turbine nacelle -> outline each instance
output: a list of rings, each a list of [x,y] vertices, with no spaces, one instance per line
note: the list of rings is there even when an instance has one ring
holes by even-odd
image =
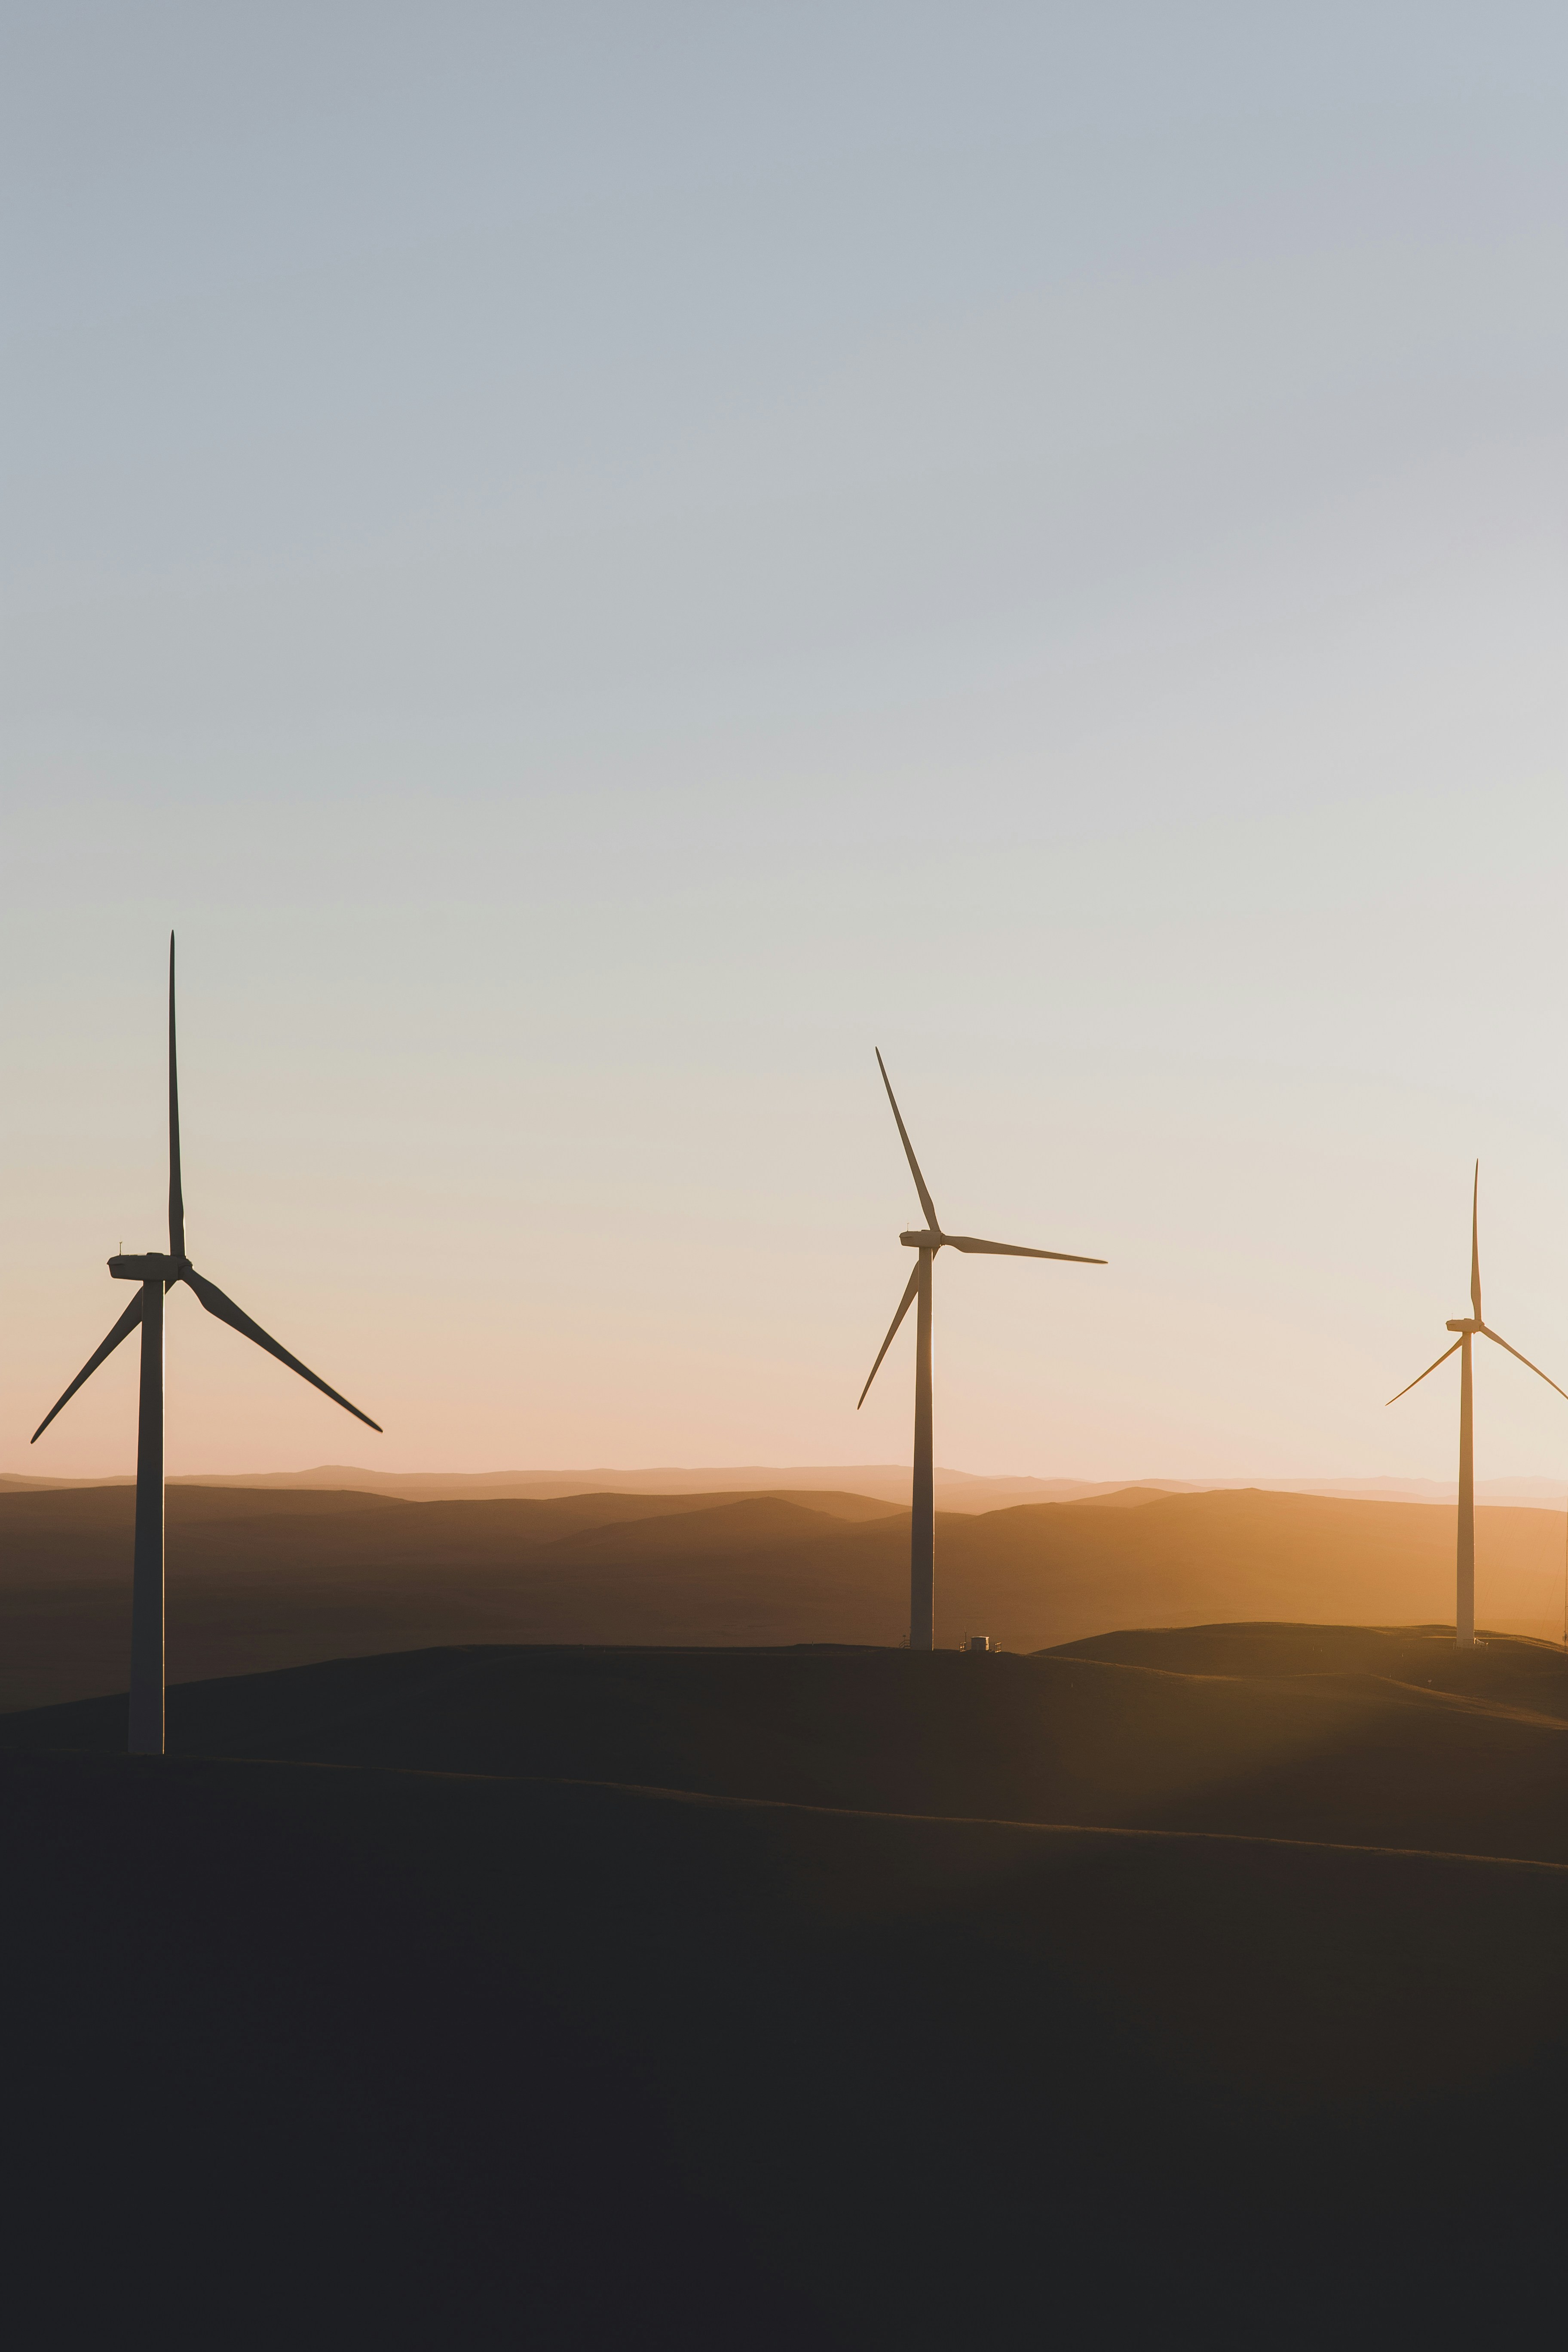
[[[112,1278],[141,1282],[161,1278],[167,1284],[180,1278],[190,1265],[188,1259],[176,1259],[160,1253],[149,1253],[139,1255],[119,1254],[107,1262]]]
[[[945,1238],[940,1232],[929,1231],[908,1231],[900,1233],[899,1237],[901,1244],[910,1248],[937,1250],[943,1245]]]
[[[1449,1331],[1463,1334],[1473,1334],[1484,1331],[1486,1327],[1474,1318],[1448,1319],[1444,1327]]]

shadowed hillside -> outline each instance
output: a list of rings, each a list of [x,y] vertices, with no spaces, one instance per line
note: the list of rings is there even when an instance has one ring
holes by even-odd
[[[819,1642],[895,1645],[908,1624],[908,1517],[861,1496],[820,1493],[637,1496],[623,1494],[418,1504],[359,1492],[179,1486],[169,1490],[168,1671],[172,1681],[459,1642],[750,1645]],[[1135,1490],[1132,1496],[938,1517],[937,1641],[950,1647],[974,1631],[1021,1652],[1126,1627],[1250,1619],[1392,1623],[1452,1621],[1454,1520],[1449,1509],[1240,1490],[1171,1496]],[[132,1491],[108,1486],[0,1495],[0,1706],[16,1707],[123,1687],[127,1676]],[[1561,1627],[1564,1519],[1554,1512],[1497,1508],[1478,1513],[1478,1606],[1483,1623],[1550,1637]]]
[[[364,1493],[174,1486],[168,1490],[168,1673],[171,1680],[442,1642],[509,1639],[744,1642],[779,1638],[778,1626],[831,1613],[843,1600],[840,1571],[815,1556],[823,1539],[860,1523],[896,1522],[884,1507],[857,1496],[632,1497],[619,1495],[418,1506]],[[0,1496],[0,1708],[122,1687],[128,1676],[132,1489],[109,1486]]]
[[[1568,1854],[1568,1737],[1561,1654],[1510,1641],[1461,1658],[1433,1632],[1254,1625],[1113,1636],[1037,1659],[887,1653],[462,1651],[358,1660],[173,1691],[168,1760],[79,1752],[123,1734],[122,1701],[8,1718],[0,1756],[1,1996],[18,2021],[7,2079],[7,2309],[24,2342],[97,2341],[154,2275],[164,2342],[765,2348],[1196,2342],[1230,2346],[1489,2342],[1537,2305],[1556,2264],[1567,2053],[1568,1867],[1477,1853]],[[963,1817],[1039,1809],[1068,1827]],[[1454,2262],[1456,2178],[1473,2256]]]
[[[359,1659],[173,1689],[168,1699],[171,1753],[299,1759],[338,1765],[644,1784],[721,1796],[868,1810],[1300,1838],[1568,1861],[1568,1666],[1560,1649],[1510,1638],[1460,1654],[1448,1633],[1271,1625],[1116,1635],[1035,1657],[845,1650],[693,1651],[483,1647]],[[125,1740],[124,1700],[80,1702],[0,1723],[0,1748],[118,1750]]]

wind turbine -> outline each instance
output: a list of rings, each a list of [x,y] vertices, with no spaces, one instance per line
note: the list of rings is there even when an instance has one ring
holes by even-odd
[[[931,1272],[935,1254],[944,1245],[966,1254],[988,1254],[1096,1265],[1108,1261],[943,1233],[897,1105],[879,1050],[876,1056],[925,1219],[925,1229],[900,1233],[900,1244],[919,1253],[916,1265],[857,1406],[858,1412],[911,1304],[918,1300],[910,1574],[910,1649],[928,1652],[932,1648],[934,1557],[934,1506],[931,1371]]]
[[[1396,1402],[1457,1352],[1461,1352],[1457,1580],[1456,1647],[1474,1647],[1474,1525],[1472,1340],[1477,1334],[1487,1337],[1522,1363],[1568,1402],[1568,1393],[1488,1327],[1483,1320],[1479,1251],[1479,1160],[1473,1182],[1472,1207],[1471,1318],[1448,1319],[1446,1328],[1459,1335],[1443,1355],[1387,1402]]]
[[[139,1324],[142,1340],[134,1537],[129,1739],[130,1753],[161,1755],[164,1748],[164,1597],[163,1340],[164,1293],[180,1281],[191,1287],[205,1309],[263,1349],[380,1434],[380,1427],[280,1346],[220,1290],[195,1269],[186,1255],[181,1171],[175,1037],[174,940],[171,933],[169,966],[169,1253],[111,1256],[108,1263],[111,1276],[142,1286],[130,1306],[33,1434],[34,1444],[76,1391]]]

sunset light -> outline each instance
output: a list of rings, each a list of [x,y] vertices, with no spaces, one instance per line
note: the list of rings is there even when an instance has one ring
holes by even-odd
[[[0,1404],[0,1948],[8,1992],[5,2317],[19,2352],[155,2341],[163,2352],[978,2352],[1512,2345],[1550,2328],[1568,2177],[1568,1118],[1561,944],[1568,804],[1562,497],[1568,367],[1568,18],[1535,0],[1266,9],[1230,0],[22,0],[4,14],[6,576],[0,950],[7,1209]]]

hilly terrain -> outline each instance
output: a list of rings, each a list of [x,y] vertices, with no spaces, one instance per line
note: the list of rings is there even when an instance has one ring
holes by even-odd
[[[862,1811],[1304,1840],[1568,1862],[1568,1661],[1559,1646],[1504,1636],[1464,1654],[1443,1631],[1262,1624],[1106,1635],[1030,1656],[823,1647],[757,1650],[474,1645],[361,1658],[174,1687],[168,1698],[171,1755],[269,1759],[351,1768],[634,1784],[708,1796]],[[0,1753],[119,1754],[125,1742],[125,1700],[115,1696],[0,1718]]]
[[[1462,1656],[1437,1628],[1258,1623],[1110,1633],[1026,1657],[888,1650],[454,1646],[188,1684],[170,1693],[170,1757],[126,1759],[122,1698],[13,1714],[0,1725],[0,1859],[8,1897],[0,1989],[14,2025],[7,2074],[7,2310],[20,2342],[84,2342],[117,2326],[129,2297],[155,2297],[163,2342],[678,2347],[1162,2342],[1291,2347],[1533,2338],[1556,2274],[1568,2071],[1568,1664],[1552,1645],[1504,1636]]]
[[[741,1465],[475,1472],[387,1470],[363,1465],[322,1465],[298,1471],[182,1474],[170,1484],[261,1490],[358,1490],[410,1501],[540,1499],[589,1493],[655,1494],[843,1492],[908,1507],[911,1475],[909,1465]],[[1457,1489],[1452,1481],[1371,1477],[1319,1480],[1292,1477],[1125,1478],[1102,1481],[963,1472],[939,1465],[933,1470],[938,1508],[969,1514],[1030,1503],[1078,1501],[1114,1496],[1135,1486],[1162,1494],[1225,1491],[1246,1487],[1363,1500],[1455,1504]],[[1515,1476],[1476,1481],[1477,1497],[1484,1503],[1557,1508],[1564,1500],[1562,1478]],[[128,1476],[83,1480],[33,1473],[0,1473],[0,1492],[131,1483]]]
[[[173,1682],[455,1643],[749,1645],[816,1642],[892,1646],[907,1626],[908,1513],[846,1492],[610,1494],[419,1502],[355,1490],[200,1485],[172,1485],[168,1496],[168,1672]],[[1452,1620],[1454,1518],[1448,1508],[1240,1489],[1183,1494],[1133,1487],[1077,1502],[938,1515],[937,1630],[940,1646],[982,1633],[1011,1651],[1036,1649],[1123,1628],[1260,1620],[1386,1624]],[[110,1485],[0,1493],[0,1708],[33,1706],[123,1688],[128,1664],[132,1489]],[[1564,1519],[1547,1510],[1493,1507],[1478,1511],[1478,1603],[1483,1623],[1548,1639],[1562,1629]]]

